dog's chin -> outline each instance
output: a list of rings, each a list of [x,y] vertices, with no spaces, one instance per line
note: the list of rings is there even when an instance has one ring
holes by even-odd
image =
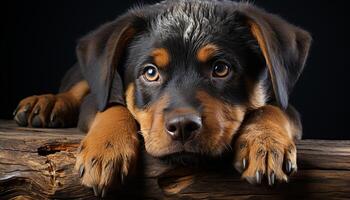
[[[160,160],[165,162],[169,164],[184,165],[195,165],[199,163],[203,160],[206,159],[207,156],[202,155],[198,153],[189,152],[181,151],[183,152],[178,152],[165,155],[159,157]]]
[[[183,152],[179,152],[168,154],[157,158],[164,162],[171,165],[193,166],[195,167],[202,166],[203,166],[204,163],[206,166],[210,166],[212,164],[217,164],[222,163],[229,164],[226,162],[230,162],[232,159],[232,154],[229,152],[225,152],[219,156],[203,155],[204,154],[190,152],[182,151]]]

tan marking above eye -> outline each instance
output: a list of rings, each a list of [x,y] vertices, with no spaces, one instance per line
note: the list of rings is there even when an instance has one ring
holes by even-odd
[[[157,48],[152,51],[151,56],[152,56],[154,60],[154,64],[158,65],[156,66],[162,68],[163,68],[169,65],[170,61],[170,55],[167,49],[163,48]]]
[[[217,52],[219,48],[214,44],[206,44],[206,45],[200,48],[197,53],[197,57],[198,61],[202,62],[203,63],[204,63],[210,60],[215,54]]]

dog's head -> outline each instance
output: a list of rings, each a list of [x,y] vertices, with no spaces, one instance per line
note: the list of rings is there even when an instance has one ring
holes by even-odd
[[[154,5],[134,9],[112,22],[106,24],[82,39],[79,43],[77,50],[79,62],[92,91],[97,97],[99,110],[103,110],[112,103],[126,105],[140,125],[141,132],[145,141],[146,150],[152,155],[159,157],[182,154],[194,154],[217,155],[229,148],[232,139],[248,111],[262,106],[269,102],[277,102],[282,109],[288,107],[288,96],[303,68],[309,49],[311,38],[309,34],[277,17],[246,3],[238,3],[227,1],[188,1],[181,0],[164,2]]]

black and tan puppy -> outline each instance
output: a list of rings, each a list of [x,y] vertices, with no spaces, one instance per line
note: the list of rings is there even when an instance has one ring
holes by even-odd
[[[105,24],[81,39],[77,47],[78,63],[66,74],[59,94],[34,96],[23,99],[15,113],[15,120],[22,126],[45,127],[64,127],[77,125],[88,134],[81,144],[76,163],[84,185],[94,188],[96,194],[104,195],[112,182],[123,182],[124,177],[131,173],[137,160],[139,144],[137,134],[138,130],[143,135],[146,151],[153,156],[160,158],[175,158],[205,156],[217,156],[232,148],[235,156],[232,163],[245,179],[252,183],[261,183],[262,178],[266,175],[269,185],[289,180],[286,176],[297,169],[295,139],[301,138],[301,128],[298,115],[288,103],[288,97],[304,66],[311,40],[309,33],[291,24],[248,3],[240,3],[228,1],[170,0],[153,5],[135,8],[111,22]]]

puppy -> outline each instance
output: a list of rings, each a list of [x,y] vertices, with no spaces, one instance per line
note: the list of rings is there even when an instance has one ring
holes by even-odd
[[[301,126],[298,114],[288,103],[288,97],[302,70],[307,57],[311,41],[310,34],[276,16],[247,3],[240,3],[228,1],[184,0],[169,0],[153,5],[147,5],[132,9],[115,20],[103,25],[81,39],[76,48],[78,62],[67,73],[63,79],[59,94],[52,94],[28,97],[21,101],[13,117],[20,126],[47,127],[57,128],[77,125],[88,134],[81,143],[76,163],[83,184],[94,189],[96,195],[104,196],[113,182],[119,184],[134,170],[138,157],[139,142],[137,132],[142,134],[146,151],[151,155],[158,158],[195,158],[201,156],[218,156],[231,149],[234,155],[233,166],[241,173],[243,178],[254,184],[260,184],[265,175],[270,185],[288,180],[287,174],[297,171],[295,139],[301,138]]]

